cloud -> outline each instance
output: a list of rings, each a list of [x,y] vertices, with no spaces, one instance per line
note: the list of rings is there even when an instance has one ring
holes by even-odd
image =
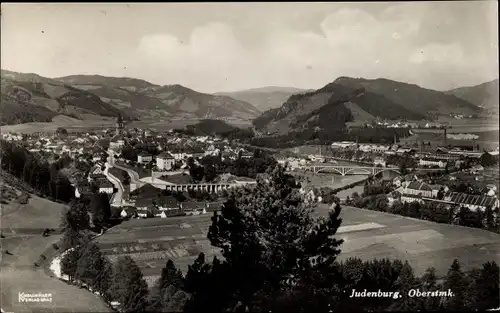
[[[366,6],[344,4],[331,7],[333,11],[321,12],[318,19],[312,9],[306,12],[290,4],[287,11],[283,3],[260,14],[234,9],[229,19],[220,14],[216,17],[205,18],[210,12],[196,19],[191,10],[182,11],[182,17],[167,23],[160,12],[147,12],[145,6],[137,21],[128,18],[129,10],[113,14],[109,7],[107,17],[101,16],[89,24],[89,18],[63,18],[48,9],[46,14],[54,15],[59,19],[41,18],[35,23],[39,10],[34,10],[27,20],[19,19],[19,27],[12,26],[27,10],[19,10],[19,16],[7,15],[2,21],[2,67],[50,76],[57,76],[84,73],[142,78],[158,84],[182,84],[194,89],[206,92],[233,90],[273,85],[319,88],[341,76],[348,76],[372,78],[384,77],[418,84],[428,88],[445,89],[451,86],[476,84],[495,77],[498,50],[497,31],[492,22],[497,14],[497,6],[471,3],[428,3],[393,3],[380,11],[371,10]],[[492,18],[483,18],[486,11]],[[64,21],[67,28],[60,27]]]
[[[414,49],[411,45],[411,37],[417,34],[419,27],[418,21],[397,13],[395,17],[385,22],[359,9],[341,9],[329,15],[320,23],[321,33],[306,31],[299,32],[283,28],[269,32],[265,45],[255,49],[244,48],[235,36],[229,26],[219,23],[212,23],[194,29],[187,42],[182,42],[177,38],[168,34],[145,35],[139,43],[138,52],[155,65],[173,71],[186,79],[185,83],[198,84],[198,78],[182,75],[177,72],[198,74],[200,78],[211,77],[210,88],[232,89],[245,88],[262,85],[284,85],[295,84],[306,87],[319,87],[343,75],[355,75],[369,77],[391,76],[408,63],[416,61],[412,54]],[[228,76],[236,81],[227,83]],[[428,53],[440,53],[430,49]]]

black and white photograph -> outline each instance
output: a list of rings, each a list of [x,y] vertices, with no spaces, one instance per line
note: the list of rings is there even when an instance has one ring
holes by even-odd
[[[500,311],[499,89],[498,0],[463,1],[317,2],[1,3],[0,206],[0,313],[25,313],[286,312]]]

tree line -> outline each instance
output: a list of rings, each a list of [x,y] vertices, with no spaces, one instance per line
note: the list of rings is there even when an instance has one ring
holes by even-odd
[[[0,140],[1,148],[2,169],[25,182],[37,191],[38,191],[40,196],[44,196],[56,201],[69,202],[74,196],[74,189],[66,176],[62,175],[59,171],[63,162],[68,161],[63,158],[51,165],[47,162],[41,160],[24,148],[14,143]]]
[[[79,235],[68,247],[77,247],[63,259],[62,269],[71,279],[83,282],[97,291],[109,302],[118,301],[120,312],[187,312],[212,311],[255,312],[290,311],[307,312],[403,310],[407,311],[426,310],[454,310],[487,309],[499,307],[499,268],[495,262],[486,262],[479,268],[464,272],[458,260],[454,260],[445,276],[441,279],[431,267],[419,278],[407,261],[382,259],[363,261],[354,257],[341,262],[337,260],[341,250],[343,240],[334,237],[342,222],[340,205],[334,205],[326,217],[311,215],[313,206],[304,202],[295,179],[279,166],[267,170],[264,176],[259,176],[256,187],[243,187],[231,191],[220,212],[214,212],[207,236],[212,246],[221,250],[223,258],[208,259],[202,252],[189,267],[185,275],[177,268],[172,260],[168,260],[151,292],[138,266],[131,257],[119,257],[113,266],[92,242]],[[364,298],[350,299],[352,289],[401,293],[401,299],[379,298]],[[413,289],[430,292],[450,289],[453,297],[411,297],[407,294]]]

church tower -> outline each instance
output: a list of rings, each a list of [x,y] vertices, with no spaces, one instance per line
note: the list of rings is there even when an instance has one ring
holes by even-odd
[[[122,115],[118,115],[118,117],[116,123],[116,135],[122,135],[123,133],[124,126],[122,117],[120,116]]]

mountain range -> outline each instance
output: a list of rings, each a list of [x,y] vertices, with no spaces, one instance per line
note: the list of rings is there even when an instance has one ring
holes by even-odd
[[[57,115],[65,115],[80,119],[91,119],[121,115],[126,119],[135,120],[162,117],[179,119],[188,118],[233,118],[245,120],[251,120],[262,112],[250,104],[227,96],[202,93],[190,89],[180,85],[159,86],[140,79],[107,77],[96,75],[77,75],[55,78],[48,78],[33,74],[18,73],[10,71],[2,70],[1,74],[2,98],[2,105],[0,111],[2,124],[14,124],[30,122],[47,122]]]
[[[291,96],[295,94],[303,93],[311,90],[302,89],[290,87],[282,87],[271,86],[267,87],[263,87],[245,90],[230,92],[221,92],[215,94],[228,96],[235,99],[246,102],[250,103],[263,112],[267,110],[279,107]]]
[[[368,122],[377,118],[417,120],[430,119],[451,113],[471,115],[498,109],[498,80],[471,87],[465,87],[443,92],[424,88],[414,85],[381,78],[371,79],[341,77],[317,90],[307,90],[289,87],[266,87],[239,91],[210,94],[198,92],[181,85],[157,85],[140,79],[121,77],[109,77],[97,75],[75,75],[56,78],[47,78],[39,75],[1,70],[1,92],[0,121],[1,125],[31,122],[50,122],[56,115],[65,115],[82,120],[115,118],[118,114],[129,120],[147,120],[159,118],[176,119],[229,119],[252,120],[256,129],[271,133],[280,133],[305,129],[335,129],[344,127],[346,122]]]
[[[333,82],[315,91],[291,96],[281,107],[268,110],[253,121],[254,125],[260,132],[278,135],[312,129],[326,131],[336,131],[345,128],[347,122],[368,122],[377,118],[386,119],[425,120],[452,113],[457,113],[470,115],[482,113],[482,108],[464,99],[449,93],[426,89],[413,84],[409,84],[385,79],[371,79],[340,77]]]
[[[492,113],[498,114],[499,110],[499,79],[495,79],[495,80],[478,85],[469,87],[463,87],[451,90],[447,92],[447,93],[463,99],[468,101]]]

